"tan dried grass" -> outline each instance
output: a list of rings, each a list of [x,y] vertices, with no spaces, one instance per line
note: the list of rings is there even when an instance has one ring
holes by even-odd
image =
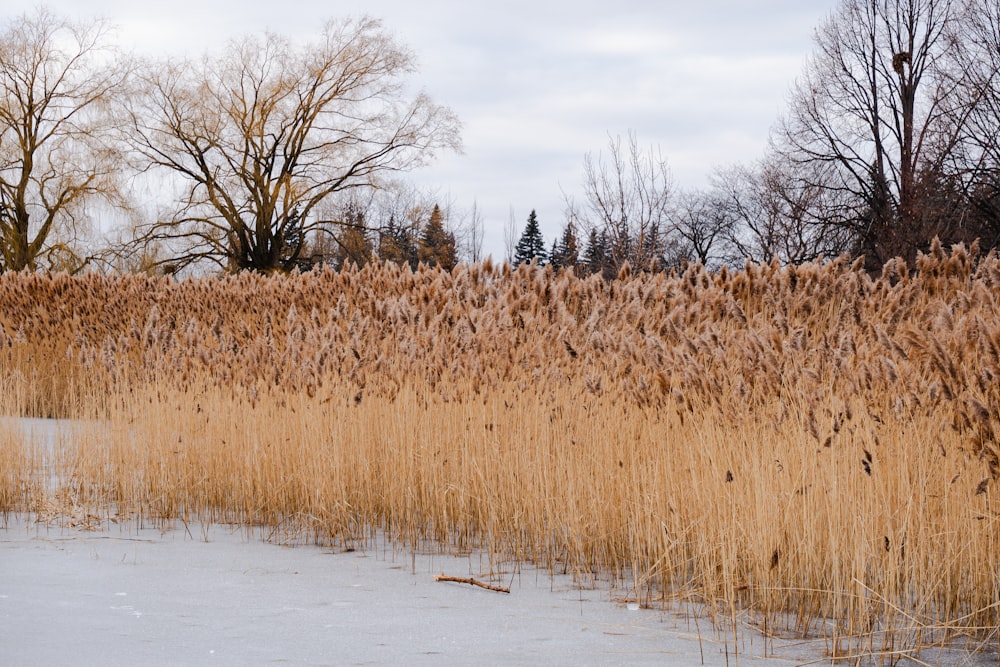
[[[822,634],[843,650],[931,641],[999,622],[996,486],[1000,457],[996,441],[1000,367],[999,261],[960,248],[948,254],[936,248],[912,274],[895,264],[876,280],[844,261],[785,268],[773,264],[710,275],[696,266],[677,276],[632,275],[610,283],[534,267],[461,267],[450,273],[388,266],[271,278],[250,275],[179,282],[138,277],[0,276],[0,314],[9,343],[0,378],[15,386],[13,410],[101,419],[103,430],[76,437],[57,465],[67,497],[94,514],[152,520],[227,521],[325,541],[364,542],[377,528],[412,546],[431,539],[456,548],[484,547],[499,562],[529,560],[591,580],[605,576],[645,603],[694,593],[720,617],[752,612],[767,629]]]

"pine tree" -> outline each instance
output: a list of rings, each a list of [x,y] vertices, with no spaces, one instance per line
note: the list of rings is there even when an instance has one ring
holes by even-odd
[[[294,262],[298,257],[305,243],[305,236],[302,230],[301,214],[296,206],[287,216],[287,222],[283,236],[283,249],[281,255],[283,260]]]
[[[562,235],[558,241],[554,243],[552,252],[550,256],[550,260],[555,269],[577,267],[580,261],[578,244],[576,234],[575,226],[572,221],[568,221],[564,229]]]
[[[515,266],[537,260],[539,265],[544,264],[547,258],[544,241],[539,226],[534,208],[529,215],[526,226],[515,248],[514,261]]]
[[[306,257],[307,245],[306,236],[302,229],[301,214],[296,206],[287,217],[287,224],[283,236],[283,249],[281,253],[282,267],[295,267],[302,271],[309,271],[313,265],[311,258]]]
[[[666,252],[666,244],[663,236],[660,232],[659,222],[654,222],[650,227],[649,233],[640,239],[640,256],[647,259],[647,265],[640,267],[642,271],[656,272],[663,271],[667,265]]]
[[[428,221],[423,230],[418,246],[418,260],[431,266],[439,266],[448,271],[452,270],[457,264],[457,247],[454,235],[445,229],[443,221],[443,215],[438,205],[435,205]]]
[[[610,254],[610,246],[606,230],[599,233],[596,229],[592,229],[589,234],[587,246],[584,255],[583,264],[587,272],[592,274],[596,273],[601,275],[606,279],[614,278],[613,264]]]
[[[380,260],[409,265],[411,269],[416,269],[418,264],[418,240],[412,226],[398,223],[395,216],[391,216],[387,225],[380,232],[378,242],[378,256]]]
[[[372,249],[370,240],[365,229],[361,227],[351,225],[342,227],[337,237],[338,251],[334,261],[335,268],[342,269],[351,264],[361,267],[372,260]]]
[[[314,260],[323,263],[330,263],[335,269],[340,270],[352,263],[360,267],[368,263],[372,258],[372,244],[369,231],[366,226],[366,220],[365,211],[354,201],[347,203],[340,212],[340,220],[337,224],[336,232],[330,245],[324,241],[316,249],[320,253]]]

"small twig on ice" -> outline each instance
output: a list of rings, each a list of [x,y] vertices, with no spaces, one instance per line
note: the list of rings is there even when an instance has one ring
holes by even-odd
[[[467,578],[455,577],[441,574],[435,576],[435,581],[443,581],[460,583],[464,583],[480,587],[489,590],[497,592],[509,594],[511,589],[505,587],[495,586],[481,582],[473,578]]]

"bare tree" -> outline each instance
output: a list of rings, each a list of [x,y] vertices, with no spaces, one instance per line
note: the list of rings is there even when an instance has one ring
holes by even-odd
[[[800,165],[791,164],[773,153],[752,166],[740,165],[717,170],[705,203],[710,229],[716,229],[727,247],[726,260],[748,259],[759,262],[801,263],[823,257],[833,257],[854,250],[854,211],[849,202],[838,201],[843,193],[826,185],[823,163]]]
[[[464,259],[472,263],[477,263],[483,260],[484,224],[482,214],[477,201],[474,200],[469,211],[465,214],[454,232],[460,244],[460,253]]]
[[[663,253],[663,237],[670,222],[672,186],[672,179],[666,161],[657,149],[643,150],[639,148],[635,134],[629,133],[627,146],[623,147],[620,137],[610,139],[607,156],[586,154],[584,166],[584,203],[580,209],[571,201],[566,201],[570,218],[579,221],[584,231],[596,230],[607,234],[610,256],[616,269],[626,262],[637,268],[650,268],[659,263]]]
[[[727,230],[727,238],[734,248],[734,260],[738,257],[756,262],[768,262],[781,256],[780,247],[783,241],[785,223],[780,206],[769,197],[763,182],[761,170],[748,165],[735,165],[717,171],[713,177],[710,200],[716,215],[723,218],[722,226]]]
[[[509,215],[504,227],[504,237],[505,255],[504,260],[508,263],[514,265],[514,259],[515,251],[520,235],[513,205],[509,206]]]
[[[45,268],[79,269],[87,260],[78,256],[75,242],[84,228],[86,206],[98,200],[120,205],[121,199],[116,176],[121,156],[110,139],[111,119],[108,113],[111,99],[121,87],[127,70],[108,43],[108,26],[102,21],[75,23],[59,18],[42,9],[11,21],[0,34],[0,254],[0,271]]]
[[[944,170],[944,178],[952,193],[960,197],[964,206],[959,215],[952,215],[954,223],[963,226],[968,237],[979,237],[984,250],[1000,246],[1000,94],[1000,5],[994,0],[966,0],[962,5],[962,20],[953,24],[949,51],[954,61],[946,74],[952,81],[955,94],[950,98],[949,117],[957,139],[951,147]]]
[[[441,149],[459,149],[459,123],[453,113],[422,94],[406,98],[403,77],[413,71],[413,57],[373,20],[365,18],[327,23],[318,41],[299,47],[274,34],[233,41],[220,57],[207,55],[199,62],[150,63],[144,70],[128,113],[131,142],[146,160],[146,166],[172,173],[184,189],[181,203],[171,215],[139,229],[138,243],[164,241],[177,252],[180,265],[207,259],[228,270],[280,271],[296,265],[305,239],[315,232],[328,233],[333,222],[319,217],[320,205],[335,193],[376,186],[384,175],[422,165]]]
[[[737,222],[729,200],[721,196],[720,189],[684,191],[678,197],[669,235],[674,247],[672,263],[697,262],[710,269],[736,261],[735,250],[732,245],[733,229]]]
[[[846,0],[815,34],[816,50],[805,74],[795,87],[790,113],[777,134],[775,145],[786,157],[800,164],[825,164],[836,168],[818,170],[825,181],[804,184],[850,193],[866,213],[858,215],[860,248],[876,265],[897,254],[911,255],[924,241],[918,218],[921,213],[920,172],[937,173],[958,128],[946,120],[949,99],[956,85],[941,74],[949,65],[952,24],[957,18],[957,4],[951,0]]]

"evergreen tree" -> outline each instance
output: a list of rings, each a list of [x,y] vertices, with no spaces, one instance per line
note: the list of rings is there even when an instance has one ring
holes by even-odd
[[[553,245],[553,249],[550,256],[550,260],[555,269],[577,267],[580,261],[578,244],[574,222],[570,221],[566,225],[561,236]]]
[[[644,271],[655,272],[663,271],[667,265],[665,240],[660,232],[659,221],[652,223],[648,233],[640,239],[640,257],[646,258],[647,264],[638,268]]]
[[[537,259],[539,265],[544,264],[547,258],[544,241],[539,226],[534,208],[529,215],[526,226],[515,248],[514,261],[515,266]]]
[[[416,269],[418,264],[418,241],[413,228],[409,225],[399,223],[393,214],[386,226],[380,232],[378,242],[378,256],[380,260],[409,265],[411,269]]]
[[[588,241],[584,256],[583,263],[586,271],[592,274],[596,273],[601,275],[606,279],[615,278],[614,267],[607,232],[603,231],[599,233],[596,229],[592,229],[589,234]]]
[[[368,263],[372,258],[372,244],[366,224],[365,212],[356,202],[350,201],[344,207],[341,212],[341,218],[335,238],[336,244],[331,260],[334,267],[339,270],[352,263],[360,267]]]
[[[302,229],[301,215],[297,207],[289,213],[284,235],[284,248],[281,254],[282,265],[288,267],[295,267],[304,272],[312,269],[314,263],[311,258],[306,256],[308,248],[306,236]]]
[[[367,231],[362,227],[350,225],[342,227],[337,237],[338,251],[334,259],[334,267],[339,270],[353,263],[360,268],[372,260],[372,246]]]
[[[284,247],[281,255],[283,260],[290,260],[293,262],[297,260],[305,244],[305,235],[302,230],[302,226],[301,215],[297,207],[288,214],[287,223],[283,237]]]
[[[449,271],[457,265],[457,247],[454,235],[445,229],[443,221],[443,215],[438,205],[435,205],[429,219],[422,232],[418,246],[418,260],[431,266],[439,266]]]

